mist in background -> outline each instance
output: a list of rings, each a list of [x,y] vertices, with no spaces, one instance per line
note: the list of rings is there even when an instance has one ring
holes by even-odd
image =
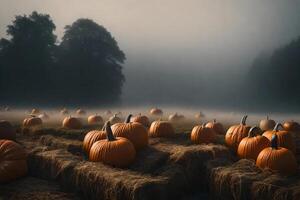
[[[191,105],[223,107],[223,105],[234,107],[243,104],[247,109],[247,102],[241,102],[240,95],[241,90],[247,92],[247,88],[243,88],[243,81],[247,77],[247,73],[255,58],[263,52],[270,52],[296,38],[300,35],[300,1],[283,0],[228,0],[224,1],[210,0],[199,0],[179,1],[169,0],[161,1],[155,0],[151,1],[141,0],[105,0],[101,1],[95,0],[86,1],[72,0],[26,0],[22,1],[16,0],[1,0],[0,5],[0,36],[5,37],[6,25],[10,24],[16,14],[30,14],[33,10],[50,15],[56,25],[56,33],[60,41],[63,34],[64,26],[73,22],[78,18],[90,18],[107,28],[113,35],[126,55],[127,60],[124,65],[124,74],[126,79],[121,97],[123,105],[141,105],[146,104],[165,105]]]

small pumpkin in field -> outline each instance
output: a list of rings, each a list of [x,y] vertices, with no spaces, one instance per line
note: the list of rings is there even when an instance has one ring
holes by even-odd
[[[225,133],[225,131],[223,125],[219,122],[215,121],[217,120],[215,118],[212,122],[208,122],[206,125],[206,127],[214,129],[215,132],[220,135],[224,135]]]
[[[256,164],[259,168],[263,169],[268,168],[270,169],[278,172],[285,175],[290,175],[296,173],[298,167],[296,159],[294,155],[290,150],[283,147],[279,147],[278,144],[278,139],[277,134],[273,134],[271,140],[271,147],[266,148],[260,152],[257,158]]]
[[[50,118],[49,115],[44,112],[45,113],[39,114],[41,115],[37,116],[43,120],[48,120]]]
[[[153,108],[150,110],[150,114],[152,115],[159,116],[163,115],[163,111],[161,109],[157,108]]]
[[[131,118],[132,115],[130,114],[127,118],[125,122],[126,123],[117,123],[113,125],[112,126],[111,128],[115,137],[122,137],[126,138],[131,141],[136,149],[137,150],[139,150],[147,146],[148,144],[148,133],[146,128],[141,124],[137,122],[130,122]]]
[[[111,124],[112,125],[117,123],[121,123],[122,122],[121,118],[116,115],[118,114],[114,114],[113,116],[109,118],[109,120]]]
[[[35,108],[33,109],[32,109],[31,113],[32,115],[36,115],[40,114],[40,110]]]
[[[99,124],[103,124],[103,119],[100,115],[96,114],[94,115],[92,115],[88,117],[88,124],[92,125]]]
[[[27,174],[27,155],[25,149],[20,145],[10,140],[0,140],[0,183],[6,183],[14,180]]]
[[[37,117],[34,115],[30,115],[30,117],[24,119],[23,124],[24,127],[29,127],[38,126],[43,124],[43,122],[41,118]]]
[[[78,129],[82,128],[82,125],[81,121],[77,118],[69,116],[70,117],[66,117],[63,121],[62,125],[64,128],[73,129]]]
[[[192,129],[191,136],[191,140],[193,143],[200,144],[214,143],[216,140],[216,131],[215,133],[214,129],[206,127],[206,124],[201,125],[196,126]]]
[[[176,122],[180,121],[184,119],[184,116],[182,115],[180,115],[176,113],[175,114],[171,114],[168,118],[168,120],[172,122]]]
[[[76,111],[77,115],[85,115],[86,113],[86,111],[82,109],[79,109]]]
[[[106,137],[105,124],[102,129],[103,130],[93,130],[87,133],[84,138],[83,143],[83,149],[85,153],[86,151],[87,155],[89,155],[90,150],[92,146],[95,142],[106,138]]]
[[[171,137],[175,135],[175,132],[173,127],[171,123],[167,121],[163,121],[160,120],[152,122],[152,123],[149,129],[149,136],[152,137]]]
[[[247,114],[241,120],[240,124],[231,126],[227,131],[225,137],[225,142],[228,147],[233,151],[236,152],[239,144],[241,140],[245,137],[247,137],[249,131],[251,127],[246,125]]]
[[[136,154],[136,152],[134,146],[128,139],[121,137],[114,137],[112,131],[110,127],[110,123],[109,120],[106,124],[106,128],[105,130],[107,135],[107,139],[101,140],[98,141],[93,144],[90,150],[89,156],[89,160],[92,161],[97,162],[101,162],[105,164],[110,165],[117,167],[127,167],[134,161]]]
[[[257,135],[258,132],[259,134],[261,130],[257,127],[252,127],[249,132],[248,136],[242,139],[242,140],[239,144],[237,152],[237,155],[242,159],[249,159],[256,160],[259,153],[264,149],[270,146],[270,142],[266,137],[259,135]]]
[[[133,122],[137,122],[140,123],[146,127],[149,127],[150,126],[150,122],[148,117],[144,115],[140,115],[142,114],[140,112],[139,115],[138,115],[134,117],[133,117],[131,121]]]
[[[63,115],[65,115],[69,114],[69,112],[66,108],[64,108],[59,112]]]
[[[16,133],[11,123],[5,120],[0,120],[0,139],[2,139],[15,140],[16,138]]]
[[[283,126],[284,130],[292,132],[300,132],[300,127],[299,123],[298,123],[294,121],[288,121],[284,123]]]
[[[276,124],[274,120],[268,118],[270,117],[268,115],[267,118],[260,121],[260,122],[259,126],[262,131],[272,130],[275,126]]]
[[[280,129],[278,128],[283,126],[279,123],[277,123],[274,128],[273,130],[264,132],[263,135],[264,136],[268,138],[271,141],[273,134],[276,134],[278,139],[278,144],[281,148],[282,147],[286,148],[290,150],[294,153],[296,153],[296,147],[295,142],[294,140],[291,132],[283,130],[278,130]]]

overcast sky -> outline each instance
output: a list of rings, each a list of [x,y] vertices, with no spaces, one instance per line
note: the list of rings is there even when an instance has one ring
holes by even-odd
[[[42,13],[49,13],[57,27],[56,33],[60,38],[63,33],[63,27],[79,18],[90,18],[107,28],[117,40],[121,48],[127,56],[127,60],[125,64],[125,74],[130,74],[138,68],[142,69],[167,70],[198,72],[219,70],[223,71],[238,70],[243,71],[252,61],[254,57],[262,51],[272,49],[281,45],[295,38],[300,35],[300,0],[159,0],[49,0],[0,0],[0,36],[5,37],[6,25],[10,24],[15,15],[28,14],[35,10]],[[133,76],[128,76],[125,88],[125,93],[137,83]]]

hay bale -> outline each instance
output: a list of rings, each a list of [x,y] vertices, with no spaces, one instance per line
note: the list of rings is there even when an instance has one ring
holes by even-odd
[[[43,180],[31,177],[26,177],[4,185],[0,185],[0,199],[12,199],[16,200],[19,199],[19,200],[46,199],[53,200],[60,199],[64,200],[79,199],[78,195],[73,194],[75,193],[70,193],[62,192],[58,184],[53,182]]]
[[[255,166],[255,162],[251,160],[243,159],[229,166],[213,168],[211,172],[209,188],[211,194],[213,199],[279,199],[299,199],[299,193],[300,183],[299,174],[295,176],[291,177],[282,176],[276,173],[272,172],[268,170],[261,170]]]

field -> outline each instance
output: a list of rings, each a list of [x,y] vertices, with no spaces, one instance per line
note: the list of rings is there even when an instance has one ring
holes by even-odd
[[[0,119],[4,119],[13,123],[17,131],[17,141],[27,149],[29,171],[28,175],[8,184],[0,185],[0,199],[145,199],[300,199],[300,170],[294,176],[285,176],[269,170],[262,170],[255,166],[254,161],[245,159],[239,160],[224,144],[224,135],[218,135],[217,140],[214,144],[196,145],[190,141],[190,133],[193,127],[197,124],[209,121],[215,118],[222,122],[226,130],[230,125],[239,123],[242,114],[238,113],[201,110],[206,116],[196,120],[194,116],[200,110],[186,109],[165,108],[162,119],[167,119],[168,115],[177,112],[184,115],[185,119],[177,123],[173,123],[176,134],[171,138],[150,138],[149,145],[138,153],[134,163],[125,169],[112,167],[101,163],[88,161],[86,156],[82,149],[82,142],[85,135],[88,131],[102,128],[102,126],[92,126],[87,124],[87,117],[92,114],[99,113],[106,121],[111,115],[104,114],[105,110],[87,109],[87,114],[79,116],[84,125],[82,129],[73,130],[62,128],[61,123],[64,117],[59,113],[59,109],[46,109],[41,111],[47,113],[50,118],[43,121],[43,125],[32,128],[25,128],[21,126],[23,119],[29,115],[27,110],[0,111]],[[126,109],[114,108],[111,113],[122,112],[118,115],[124,120],[129,113],[136,115],[141,113],[149,116],[152,122],[158,117],[151,117],[148,108],[130,108]],[[261,114],[248,113],[250,126],[257,125],[265,116]],[[280,122],[293,119],[297,121],[299,116],[278,114],[271,117]],[[298,144],[296,156],[298,164],[300,164],[300,149]],[[299,145],[300,138],[296,133],[292,136]],[[70,115],[77,116],[74,110]]]

